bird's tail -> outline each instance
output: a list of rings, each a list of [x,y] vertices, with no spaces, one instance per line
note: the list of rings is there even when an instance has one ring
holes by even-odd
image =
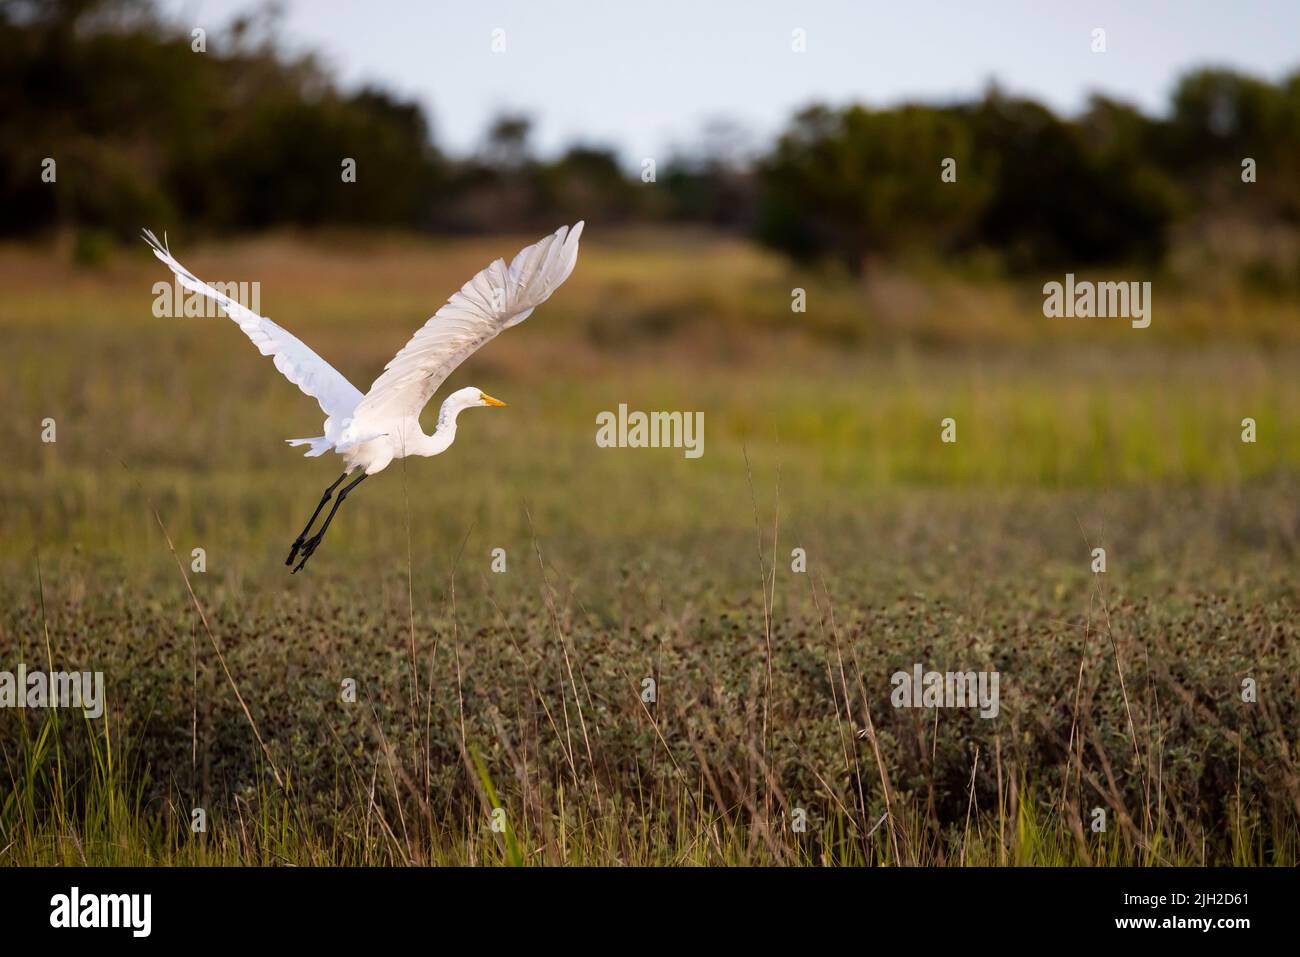
[[[311,449],[304,455],[307,457],[313,457],[322,455],[332,449],[333,443],[324,436],[319,437],[290,439],[285,441],[292,446],[310,445]]]

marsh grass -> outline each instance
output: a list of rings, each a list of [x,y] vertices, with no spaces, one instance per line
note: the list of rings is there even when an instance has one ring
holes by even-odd
[[[464,571],[456,591],[415,572],[410,608],[404,569],[256,596],[218,572],[192,576],[242,695],[284,775],[279,787],[162,541],[156,573],[133,575],[115,596],[91,561],[43,562],[44,593],[12,596],[7,606],[24,659],[40,661],[40,594],[49,606],[51,659],[107,672],[111,707],[101,722],[67,711],[2,713],[8,792],[0,817],[8,862],[341,863],[1124,864],[1295,863],[1297,644],[1293,593],[1285,570],[1251,558],[1252,522],[1228,501],[1189,498],[1213,530],[1215,546],[1170,558],[1177,522],[1146,524],[1163,558],[1151,568],[1111,569],[1105,590],[1076,563],[1032,568],[1078,505],[1054,495],[991,509],[984,495],[958,506],[946,495],[920,506],[904,491],[914,514],[892,501],[847,537],[892,544],[901,569],[891,583],[880,560],[851,565],[862,580],[828,581],[837,560],[817,561],[807,577],[778,572],[759,593],[750,527],[743,565],[661,582],[666,560],[615,585],[581,586],[562,571],[589,561],[537,540],[538,564],[524,548],[510,586]],[[918,660],[937,668],[996,667],[1003,677],[1002,715],[988,722],[966,712],[915,712],[890,707],[888,676]],[[1114,497],[1106,509],[1118,527],[1134,527],[1148,503]],[[1257,508],[1293,493],[1285,486],[1248,490]],[[595,553],[635,568],[625,544],[604,542]],[[974,525],[997,541],[949,551]],[[354,676],[362,692],[356,705],[339,701],[339,681]],[[1258,705],[1239,701],[1240,676],[1259,681]],[[194,806],[207,810],[207,833],[188,830]],[[657,701],[642,700],[644,676],[657,680]],[[1106,811],[1107,831],[1092,833],[1094,807]],[[775,522],[759,523],[767,557]],[[807,813],[807,831],[792,830],[796,807]]]
[[[505,828],[494,833],[490,814],[404,816],[401,807],[419,808],[424,802],[402,793],[409,776],[390,777],[390,795],[379,772],[325,795],[336,808],[326,820],[307,810],[320,804],[319,791],[304,801],[293,781],[282,791],[268,773],[255,774],[256,785],[221,803],[202,834],[191,830],[187,798],[179,792],[149,800],[144,760],[113,760],[112,721],[80,727],[92,759],[83,768],[67,761],[56,719],[47,719],[20,745],[17,771],[0,812],[3,859],[10,864],[124,866],[190,865],[327,866],[448,865],[615,865],[1048,866],[1295,865],[1298,846],[1294,824],[1269,827],[1258,811],[1232,814],[1221,831],[1197,840],[1166,818],[1132,841],[1120,827],[1092,834],[1073,808],[1062,808],[1022,775],[989,795],[994,805],[970,812],[962,825],[939,826],[923,794],[909,792],[892,799],[892,817],[882,814],[870,831],[866,820],[837,798],[816,809],[805,833],[792,832],[789,820],[756,818],[744,804],[713,806],[706,785],[657,788],[653,801],[638,793],[616,793],[597,805],[589,788],[560,781],[498,791],[482,759],[473,760],[486,809],[505,808]]]
[[[1300,813],[1300,662],[1295,593],[1300,535],[1300,382],[1294,306],[1221,291],[1208,304],[1177,288],[1158,304],[1151,335],[1109,327],[1049,328],[1025,287],[950,275],[874,276],[874,289],[792,275],[776,261],[730,242],[637,235],[589,242],[573,282],[536,318],[495,343],[446,386],[479,385],[511,402],[507,412],[478,414],[446,457],[391,470],[350,499],[306,576],[285,575],[287,545],[336,470],[286,451],[281,438],[319,433],[320,415],[221,319],[167,320],[149,316],[155,264],[126,255],[89,274],[27,250],[2,250],[5,409],[0,438],[13,455],[0,495],[0,642],[5,664],[105,671],[110,701],[101,721],[66,712],[0,711],[0,861],[7,863],[432,864],[1296,864]],[[272,237],[182,256],[203,276],[264,281],[263,307],[363,386],[449,290],[512,243]],[[919,661],[936,669],[996,669],[1003,675],[1001,716],[892,708],[890,675]],[[689,462],[676,450],[600,450],[593,444],[594,414],[618,406],[706,411],[705,456]],[[810,313],[789,313],[789,286],[809,286]],[[957,445],[937,441],[944,416],[958,419]],[[1105,576],[1087,569],[1094,545],[1109,551]],[[1242,417],[1258,419],[1259,443],[1240,442]],[[507,549],[508,573],[489,571],[491,548]],[[58,443],[38,442],[44,417],[58,421]],[[808,549],[808,573],[790,571],[794,546]],[[1241,701],[1242,679],[1258,682],[1258,702]],[[339,700],[345,678],[357,681],[357,702]],[[205,548],[207,571],[191,570],[192,548]],[[193,808],[206,810],[207,831],[191,831]]]

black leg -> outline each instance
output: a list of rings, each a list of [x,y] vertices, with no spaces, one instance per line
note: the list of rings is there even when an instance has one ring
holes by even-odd
[[[308,533],[325,505],[329,500],[333,492],[344,480],[349,473],[345,472],[330,486],[326,490],[323,496],[308,522],[293,544],[289,556],[286,560],[285,565],[291,565],[299,550],[303,545]]]
[[[360,477],[342,489],[339,493],[323,524],[317,533],[305,541],[301,559],[298,564],[293,570],[294,574],[302,569],[321,542],[333,518],[350,492],[356,488],[367,477],[364,472]]]

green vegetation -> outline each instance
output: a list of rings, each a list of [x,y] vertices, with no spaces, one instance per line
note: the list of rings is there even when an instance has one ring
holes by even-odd
[[[291,578],[281,562],[336,465],[298,457],[280,439],[317,433],[320,416],[224,319],[154,319],[152,283],[164,278],[143,247],[80,270],[46,249],[0,249],[6,402],[0,440],[11,456],[0,500],[0,665],[105,671],[107,716],[0,710],[0,861],[7,863],[762,863],[1295,864],[1300,857],[1300,655],[1295,588],[1300,527],[1300,357],[1294,304],[1249,290],[1170,283],[1150,327],[1043,319],[1037,285],[890,266],[861,283],[802,274],[738,241],[679,233],[590,234],[575,276],[545,309],[459,370],[445,388],[477,384],[511,405],[474,413],[447,456],[395,465],[350,499],[308,572]],[[519,247],[525,237],[461,242],[317,234],[176,247],[205,279],[262,280],[262,307],[364,387],[425,315],[488,259]],[[1001,715],[893,709],[889,676],[918,662],[936,670],[995,669],[1001,674]],[[705,411],[705,455],[689,462],[676,450],[597,449],[594,415],[623,401],[635,408]],[[957,444],[939,443],[939,419],[958,420]],[[793,285],[807,287],[809,312],[789,311]],[[1259,442],[1239,441],[1244,416],[1258,420]],[[1095,546],[1108,551],[1106,575],[1088,571]],[[192,808],[207,810],[207,833],[189,832]],[[808,573],[790,571],[793,547],[807,549]],[[489,570],[495,547],[507,549],[507,573]],[[56,420],[58,442],[39,441],[44,418]],[[357,703],[339,700],[345,678],[357,680]],[[1257,681],[1258,702],[1240,700],[1245,677]],[[206,572],[190,570],[194,547],[206,549]],[[1093,808],[1106,810],[1107,831],[1092,833]]]

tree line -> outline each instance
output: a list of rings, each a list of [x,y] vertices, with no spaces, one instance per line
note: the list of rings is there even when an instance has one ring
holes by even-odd
[[[747,234],[799,260],[835,262],[856,273],[877,259],[919,250],[939,257],[991,251],[1011,270],[1118,261],[1160,261],[1176,226],[1219,216],[1293,228],[1300,223],[1300,70],[1278,83],[1212,67],[1189,72],[1177,82],[1166,116],[1152,117],[1125,103],[1095,96],[1081,116],[1062,118],[1041,104],[991,87],[968,102],[883,108],[810,106],[792,117],[773,145],[750,157],[710,146],[628,169],[612,147],[579,143],[546,160],[533,154],[527,116],[498,116],[475,155],[452,157],[437,147],[422,108],[380,89],[341,90],[314,56],[287,56],[276,42],[274,23],[253,18],[238,22],[212,46],[160,18],[148,0],[0,0],[0,231],[15,236],[69,228],[132,239],[142,223],[185,222],[216,232],[295,226],[345,225],[443,232],[550,229],[555,222],[583,218],[598,224],[691,223]]]

